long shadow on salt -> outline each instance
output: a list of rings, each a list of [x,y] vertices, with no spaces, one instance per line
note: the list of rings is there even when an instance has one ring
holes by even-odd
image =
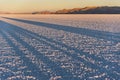
[[[26,57],[24,53],[20,50],[19,50],[18,46],[15,45],[10,39],[11,38],[7,38],[9,37],[5,34],[5,30],[2,26],[2,29],[0,29],[0,32],[10,46],[14,49],[16,54],[19,56],[20,56],[21,60],[23,60],[23,65],[26,65],[27,66],[27,70],[24,71],[31,70],[30,71],[32,72],[24,72],[26,76],[27,75],[30,75],[36,77],[37,79],[44,80],[48,80],[49,78],[43,74],[42,73],[36,65],[32,63],[30,59]],[[8,74],[3,74],[6,75]],[[6,79],[8,78],[7,76]],[[7,31],[6,30],[6,32],[7,32]],[[9,75],[9,77],[10,77],[10,76]]]
[[[59,30],[61,30],[69,32],[74,33],[85,35],[92,36],[90,37],[95,37],[99,39],[103,39],[116,42],[120,42],[120,37],[119,33],[115,33],[103,31],[94,30],[82,28],[73,27],[71,26],[67,26],[55,24],[48,23],[42,22],[33,21],[27,20],[25,20],[13,18],[2,17],[4,18],[13,20],[22,22],[31,24],[40,26],[43,27],[41,26],[54,29]]]
[[[64,69],[57,65],[57,63],[55,63],[48,59],[49,58],[45,56],[41,53],[37,51],[34,47],[29,45],[29,44],[25,42],[16,35],[14,30],[10,27],[14,26],[7,23],[3,22],[8,25],[10,26],[8,28],[7,26],[3,28],[6,32],[8,32],[13,38],[14,36],[14,40],[15,39],[25,47],[31,52],[35,55],[36,55],[37,58],[41,60],[56,73],[57,76],[62,76],[62,80],[66,80],[68,79],[71,80],[69,79],[74,80],[79,80],[79,78],[74,78],[72,74],[68,72]],[[25,57],[26,56],[22,54],[25,54],[21,52],[23,51],[20,51],[18,47],[13,44],[12,41],[9,40],[4,33],[3,34],[2,32],[3,36],[5,36],[6,40],[10,42],[8,42],[15,50],[17,52],[15,53],[20,52],[18,53],[20,57],[21,55],[21,60],[22,58],[25,63],[25,64],[29,64],[27,65],[30,69],[31,67],[32,73],[36,76],[37,76],[38,79],[43,80],[49,80],[50,78],[50,76],[47,77],[43,75],[42,76],[40,72],[36,73],[38,70],[39,72],[39,68],[35,66],[36,65],[31,62],[27,62],[30,61],[29,59]],[[48,78],[49,77],[49,79],[45,79]],[[16,25],[15,27],[17,27]],[[42,78],[44,79],[41,79]]]

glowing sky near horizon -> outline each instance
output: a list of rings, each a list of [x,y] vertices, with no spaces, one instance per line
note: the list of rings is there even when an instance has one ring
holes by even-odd
[[[0,11],[11,12],[31,12],[36,11],[51,10],[56,10],[66,8],[66,9],[71,8],[83,7],[88,6],[120,6],[120,0],[0,0]]]

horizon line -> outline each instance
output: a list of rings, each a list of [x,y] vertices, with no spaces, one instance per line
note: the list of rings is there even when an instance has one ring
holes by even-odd
[[[32,14],[36,12],[42,12],[47,11],[53,13],[51,12],[56,12],[57,11],[67,9],[65,10],[80,8],[78,9],[82,8],[80,9],[85,8],[100,7],[120,7],[120,6],[87,6],[85,7],[80,7],[68,8],[59,9],[52,11],[54,10],[45,10],[37,11],[25,12],[12,12],[0,11],[0,14]]]

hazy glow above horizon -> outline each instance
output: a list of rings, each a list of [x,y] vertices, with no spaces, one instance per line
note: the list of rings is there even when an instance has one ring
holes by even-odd
[[[66,8],[74,8],[78,7],[93,6],[120,6],[120,0],[0,0],[0,11],[11,12],[31,12],[36,11],[51,10],[56,10]]]

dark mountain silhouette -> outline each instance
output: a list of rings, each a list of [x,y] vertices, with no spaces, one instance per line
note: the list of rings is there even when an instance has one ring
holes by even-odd
[[[53,12],[48,11],[44,11],[33,13],[34,14],[120,14],[120,7],[114,6],[116,7],[112,7],[104,6],[102,7],[90,7],[78,8],[68,9],[64,9]]]
[[[43,11],[39,12],[34,12],[31,14],[52,14],[54,12],[46,11]]]
[[[80,8],[66,9],[56,11],[55,14],[120,14],[120,7],[109,7],[105,6],[103,7],[88,7]]]

